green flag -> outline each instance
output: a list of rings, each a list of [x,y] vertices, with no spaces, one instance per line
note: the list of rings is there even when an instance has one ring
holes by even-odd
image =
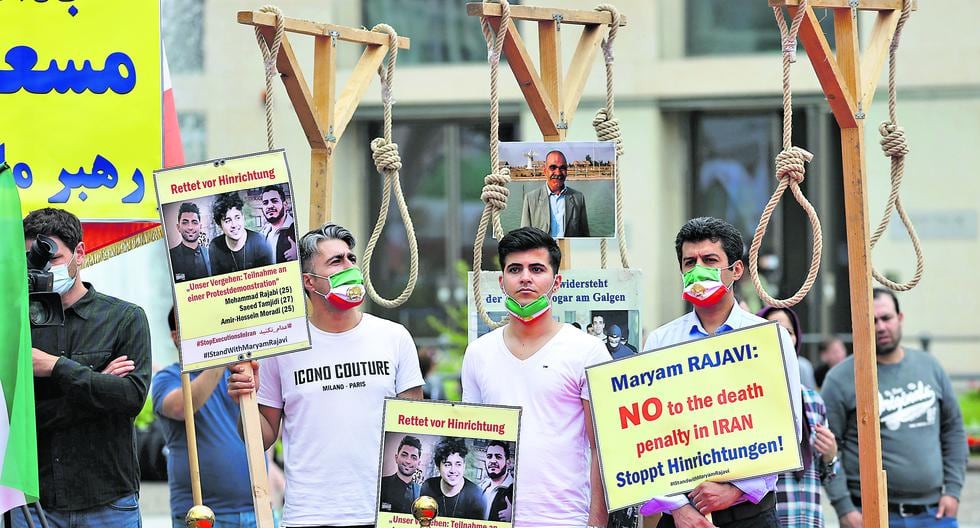
[[[30,328],[28,316],[28,296],[26,262],[19,195],[9,165],[0,163],[0,296],[5,306],[0,321],[0,398],[3,404],[0,408],[0,512],[5,512],[17,506],[38,500],[39,491],[34,392]]]

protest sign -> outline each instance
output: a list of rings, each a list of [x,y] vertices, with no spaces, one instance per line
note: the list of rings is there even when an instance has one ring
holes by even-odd
[[[606,341],[611,333],[619,336],[616,345],[626,355],[636,354],[641,337],[640,320],[642,272],[634,269],[578,269],[562,271],[562,283],[552,298],[552,316],[565,323],[577,323],[582,329]],[[501,272],[481,272],[481,291],[485,308],[493,320],[500,320],[507,315],[499,281]],[[489,328],[477,314],[472,288],[468,288],[468,337],[470,342],[488,332]],[[472,283],[472,271],[468,276],[468,283]]]
[[[651,498],[688,491],[704,481],[729,481],[802,468],[786,371],[776,323],[765,323],[755,326],[689,342],[588,368],[587,375],[603,480],[610,511],[638,504]]]
[[[186,372],[305,349],[311,347],[292,210],[295,205],[285,156],[282,149],[270,152],[223,159],[154,172],[173,283],[180,338],[181,367]]]
[[[151,171],[162,165],[162,93],[160,11],[159,2],[137,2],[122,0],[101,0],[97,2],[0,2],[4,44],[0,47],[6,66],[0,69],[0,105],[4,110],[3,125],[0,129],[0,163],[6,161],[13,167],[14,179],[20,190],[23,213],[48,206],[68,209],[84,220],[127,220],[154,221],[157,216],[154,192],[148,189]]]
[[[514,499],[514,488],[521,409],[517,407],[466,404],[450,402],[386,399],[384,414],[384,439],[381,452],[378,491],[378,512],[375,525],[379,527],[416,525],[411,510],[412,503],[420,496],[432,497],[438,506],[438,515],[431,525],[437,527],[506,528],[511,526],[512,514],[518,506]],[[443,490],[451,490],[449,496]]]

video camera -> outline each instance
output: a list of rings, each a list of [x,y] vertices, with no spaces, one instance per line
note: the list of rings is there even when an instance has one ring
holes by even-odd
[[[55,255],[57,251],[57,245],[51,238],[38,234],[27,253],[27,273],[29,297],[29,319],[32,327],[57,326],[64,324],[65,317],[60,294],[52,292],[54,276],[50,271],[50,261]]]

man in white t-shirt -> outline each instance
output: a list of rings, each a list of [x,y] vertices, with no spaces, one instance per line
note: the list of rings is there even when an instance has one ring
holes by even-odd
[[[462,368],[463,401],[467,402],[521,406],[522,412],[513,506],[515,527],[562,527],[605,526],[607,517],[594,441],[585,368],[609,359],[605,347],[598,339],[552,318],[551,297],[560,287],[562,277],[557,273],[562,255],[554,238],[537,228],[527,227],[508,232],[498,243],[498,255],[502,270],[500,285],[506,297],[505,304],[510,314],[510,323],[483,336],[467,347]]]
[[[386,396],[421,399],[423,382],[415,344],[404,326],[363,313],[357,307],[364,299],[363,277],[356,265],[354,236],[346,229],[330,222],[302,236],[299,244],[304,289],[313,308],[308,317],[312,349],[270,358],[258,362],[236,364],[229,379],[229,393],[236,397],[256,390],[265,448],[272,446],[282,429],[286,475],[286,494],[282,523],[286,527],[323,526],[372,526],[378,510],[376,494],[379,477],[378,456],[382,440],[383,401]],[[257,376],[258,383],[252,383],[248,365]]]

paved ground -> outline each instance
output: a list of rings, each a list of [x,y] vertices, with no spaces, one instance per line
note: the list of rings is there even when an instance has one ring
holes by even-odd
[[[141,505],[143,513],[143,528],[171,528],[171,523],[169,515],[169,493],[165,483],[147,483],[143,484],[141,492]],[[968,472],[959,512],[959,523],[961,528],[980,528],[980,459],[973,464]],[[825,514],[828,528],[837,528],[838,524],[832,508],[825,500]]]

